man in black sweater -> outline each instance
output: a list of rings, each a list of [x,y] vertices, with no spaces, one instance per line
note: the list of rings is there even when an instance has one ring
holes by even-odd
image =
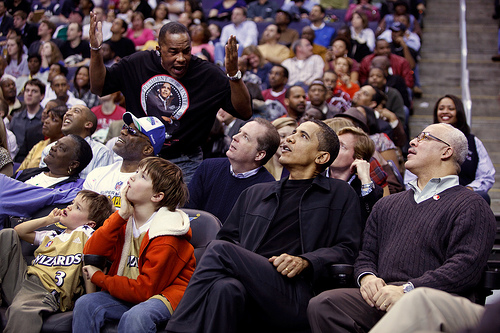
[[[419,177],[410,184],[412,190],[392,195],[379,200],[368,219],[363,238],[362,248],[354,266],[354,273],[360,288],[329,290],[311,299],[308,309],[308,316],[313,332],[368,332],[386,312],[404,295],[419,287],[428,287],[468,297],[472,296],[473,289],[478,283],[492,247],[496,231],[496,223],[492,211],[480,196],[460,185],[457,176],[468,152],[467,140],[461,131],[448,124],[435,124],[429,126],[411,141],[406,168]]]
[[[257,184],[243,191],[215,240],[208,247],[199,263],[182,299],[167,326],[167,332],[213,333],[256,332],[274,332],[308,330],[306,311],[308,302],[328,278],[328,269],[332,264],[353,262],[357,254],[362,224],[358,199],[353,189],[344,181],[324,177],[320,174],[332,163],[339,151],[339,140],[333,131],[319,120],[302,123],[283,143],[280,161],[290,172],[289,178],[276,182]]]

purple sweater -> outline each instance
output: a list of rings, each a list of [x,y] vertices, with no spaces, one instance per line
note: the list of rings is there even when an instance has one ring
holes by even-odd
[[[412,190],[384,197],[375,205],[367,222],[361,250],[355,264],[355,277],[364,272],[371,272],[383,279],[386,283],[411,281],[415,287],[428,287],[468,296],[471,289],[478,283],[492,248],[496,231],[495,217],[484,199],[462,186],[456,186],[439,193],[438,201],[431,198],[417,205],[414,199]]]

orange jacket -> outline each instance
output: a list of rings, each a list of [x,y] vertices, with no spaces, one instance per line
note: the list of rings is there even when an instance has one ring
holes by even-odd
[[[128,302],[136,304],[147,300],[154,295],[161,294],[168,299],[174,310],[182,297],[195,268],[194,248],[189,242],[192,232],[189,226],[189,218],[180,223],[187,224],[187,233],[177,236],[173,232],[168,218],[180,211],[170,212],[165,208],[161,208],[152,220],[151,225],[141,244],[139,255],[139,275],[137,279],[129,279],[128,277],[116,275],[119,264],[124,241],[127,222],[117,212],[113,213],[103,226],[96,230],[84,247],[84,254],[95,254],[107,257],[113,263],[107,275],[100,271],[96,272],[92,277],[91,282],[107,291],[113,296]]]

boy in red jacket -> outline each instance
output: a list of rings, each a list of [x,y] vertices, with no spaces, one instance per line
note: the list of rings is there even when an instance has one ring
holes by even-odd
[[[102,291],[85,295],[79,299],[75,305],[73,320],[73,332],[99,332],[106,322],[119,321],[118,332],[137,332],[156,331],[156,325],[164,323],[169,320],[173,311],[182,297],[195,268],[194,248],[189,242],[192,235],[188,216],[176,208],[186,202],[188,190],[183,180],[181,169],[169,161],[156,157],[150,157],[141,161],[136,174],[132,176],[122,190],[121,208],[112,215],[87,243],[83,253],[101,255],[113,262],[110,270],[106,275],[99,269],[91,265],[83,266],[84,273],[91,282],[100,287]]]

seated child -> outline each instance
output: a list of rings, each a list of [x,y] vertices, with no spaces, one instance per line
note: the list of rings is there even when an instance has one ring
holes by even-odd
[[[95,228],[99,227],[103,222],[113,211],[112,203],[107,197],[91,191],[82,190],[68,207],[62,210],[55,208],[48,216],[21,223],[13,229],[5,229],[0,231],[0,285],[2,301],[9,306],[6,314],[8,319],[4,332],[38,332],[42,329],[43,320],[42,315],[53,312],[71,310],[77,297],[84,293],[84,288],[82,284],[83,248]],[[27,266],[22,254],[21,245],[19,238],[31,243],[40,245],[35,252],[35,258],[31,266]],[[35,231],[36,229],[53,224],[58,222],[65,226],[66,230],[58,236],[54,230],[46,231]]]
[[[188,191],[183,179],[181,169],[173,163],[158,157],[148,157],[140,161],[137,171],[122,188],[121,197],[121,206],[93,236],[85,246],[84,253],[104,256],[113,263],[108,274],[104,274],[100,269],[90,265],[83,267],[84,273],[95,284],[103,290],[99,292],[85,295],[76,302],[73,314],[73,332],[99,332],[108,320],[118,322],[118,332],[133,332],[154,331],[157,325],[166,323],[182,297],[195,268],[194,248],[189,242],[192,235],[188,216],[176,207],[182,206],[187,199]]]

